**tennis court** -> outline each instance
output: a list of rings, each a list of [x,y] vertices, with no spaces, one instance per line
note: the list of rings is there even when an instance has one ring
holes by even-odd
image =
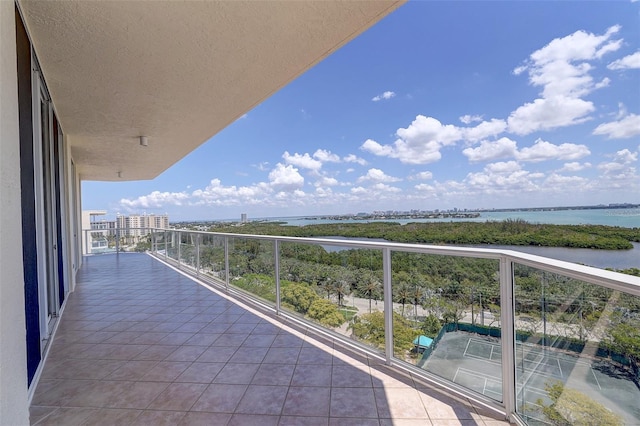
[[[545,386],[559,381],[572,388],[576,389],[623,416],[626,424],[640,424],[640,391],[627,371],[603,359],[582,357],[566,352],[537,345],[518,342],[516,348],[516,389],[518,406],[533,415],[540,399],[547,405],[550,401],[545,390]],[[502,353],[499,339],[458,331],[445,334],[422,367],[438,375],[496,400],[502,400]]]

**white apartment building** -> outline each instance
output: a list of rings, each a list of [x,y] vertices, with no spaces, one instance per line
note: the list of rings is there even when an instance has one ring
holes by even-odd
[[[129,237],[137,237],[149,234],[144,228],[152,228],[169,229],[169,218],[168,214],[157,215],[153,214],[133,214],[131,215],[118,215],[116,221],[121,235]]]

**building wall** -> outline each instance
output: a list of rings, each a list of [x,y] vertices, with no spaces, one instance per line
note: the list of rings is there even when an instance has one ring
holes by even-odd
[[[0,1],[0,97],[0,343],[0,425],[24,425],[29,424],[27,390],[27,369],[25,343],[25,313],[22,244],[20,163],[20,148],[16,60],[16,42],[15,9],[13,2]]]

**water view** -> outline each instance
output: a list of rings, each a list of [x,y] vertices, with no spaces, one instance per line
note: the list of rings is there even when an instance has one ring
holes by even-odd
[[[403,224],[414,222],[426,223],[431,222],[474,222],[501,221],[509,219],[522,219],[530,223],[539,223],[563,225],[576,225],[585,224],[615,226],[630,228],[640,227],[640,208],[556,210],[550,211],[518,211],[480,212],[480,217],[460,219],[453,218],[441,219],[388,219],[372,220],[346,219],[342,220],[330,219],[321,216],[315,217],[296,217],[270,218],[264,220],[281,222],[289,226],[302,226],[316,224],[377,222],[395,222]],[[577,248],[497,245],[473,245],[472,247],[507,249],[602,268],[626,269],[631,268],[640,268],[640,243],[633,243],[633,250],[598,250]]]
[[[605,209],[564,210],[532,211],[511,211],[481,212],[479,217],[474,218],[412,219],[390,219],[368,220],[366,222],[382,221],[389,221],[404,224],[412,222],[431,222],[436,221],[455,222],[462,221],[471,222],[502,221],[508,219],[522,219],[530,223],[539,223],[563,225],[573,225],[588,224],[625,227],[630,228],[640,227],[640,208]],[[313,224],[342,223],[360,223],[364,221],[356,218],[339,220],[331,219],[321,216],[297,216],[291,217],[265,218],[260,220],[284,222],[284,224],[292,226],[303,226]]]

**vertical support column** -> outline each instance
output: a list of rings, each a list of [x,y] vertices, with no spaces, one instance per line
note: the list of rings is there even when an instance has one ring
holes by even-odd
[[[115,239],[116,253],[119,253],[120,251],[120,229],[118,224],[116,221],[116,232]]]
[[[502,386],[503,402],[506,412],[510,419],[514,418],[516,411],[516,389],[515,366],[515,337],[514,314],[515,310],[514,299],[514,285],[513,264],[511,260],[508,256],[502,256],[500,260],[500,277],[501,331],[502,369]]]
[[[196,276],[200,276],[200,245],[201,235],[196,233],[195,238],[195,246],[196,266]]]
[[[24,194],[21,182],[21,173],[27,173],[21,169],[20,138],[20,99],[18,93],[22,86],[18,73],[24,63],[18,59],[30,56],[28,40],[14,2],[0,2],[0,94],[0,171],[0,236],[0,272],[2,270],[0,308],[0,410],[0,424],[29,424],[28,381],[28,344],[30,335],[25,311],[35,307],[26,305],[25,297],[28,279],[26,265],[27,260],[23,256],[23,244],[27,243],[23,238],[23,214],[21,210]],[[20,37],[16,38],[16,25],[20,25]],[[29,70],[29,63],[25,69]],[[34,346],[36,353],[38,348]]]
[[[274,240],[274,262],[275,274],[276,296],[276,315],[280,315],[281,304],[280,285],[280,262],[279,249],[280,245],[278,240]]]
[[[229,280],[230,276],[229,271],[229,243],[228,238],[229,237],[225,236],[224,244],[225,256],[224,255],[225,261],[225,286],[228,291],[229,288]]]
[[[177,237],[177,256],[178,266],[180,269],[182,264],[181,259],[181,245],[182,235],[180,231],[174,231],[174,232]]]
[[[394,348],[393,341],[393,303],[392,288],[391,265],[391,250],[387,248],[382,249],[383,261],[383,283],[384,305],[385,337],[385,349],[386,365],[392,365],[393,349]]]
[[[168,239],[167,232],[165,229],[164,234],[164,244],[165,248],[164,252],[165,256],[165,261],[168,257]]]

